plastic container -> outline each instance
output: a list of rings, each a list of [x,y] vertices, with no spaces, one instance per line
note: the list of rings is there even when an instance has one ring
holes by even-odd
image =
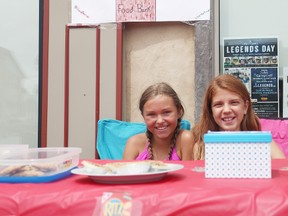
[[[204,135],[205,151],[205,177],[208,178],[271,178],[271,148],[272,136],[270,132],[252,131],[254,132],[209,132]]]
[[[44,182],[54,180],[61,178],[70,174],[70,170],[75,167],[79,164],[79,157],[81,152],[81,148],[70,147],[68,148],[32,148],[25,151],[11,152],[10,154],[6,154],[4,159],[0,158],[0,182]],[[64,172],[66,174],[63,176]]]
[[[11,154],[16,153],[23,152],[21,153],[26,152],[29,150],[29,145],[23,144],[0,144],[0,160],[3,159],[5,159],[7,157],[11,157]]]

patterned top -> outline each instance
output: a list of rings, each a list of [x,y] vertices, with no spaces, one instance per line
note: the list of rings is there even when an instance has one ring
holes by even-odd
[[[149,142],[147,139],[146,144],[146,146],[144,150],[137,156],[136,160],[149,160],[149,152],[148,150]],[[179,161],[181,160],[179,156],[177,154],[176,150],[176,146],[174,146],[172,150],[171,158],[170,160],[175,161]],[[168,157],[167,155],[167,158],[164,160],[169,160]]]

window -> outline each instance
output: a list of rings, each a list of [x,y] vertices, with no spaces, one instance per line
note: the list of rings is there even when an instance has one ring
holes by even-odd
[[[0,96],[1,100],[0,107],[0,144],[28,144],[32,147],[38,147],[38,115],[39,75],[39,1],[37,0],[27,0],[23,1],[11,0],[2,0],[0,10],[0,32]]]

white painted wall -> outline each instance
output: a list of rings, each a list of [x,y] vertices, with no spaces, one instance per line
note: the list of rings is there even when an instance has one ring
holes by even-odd
[[[223,37],[266,37],[275,36],[279,38],[279,55],[280,53],[279,61],[280,67],[279,76],[282,77],[283,71],[283,67],[288,67],[288,30],[287,25],[288,15],[287,11],[288,5],[288,1],[280,0],[232,0],[220,0],[220,52],[221,50],[220,58],[220,62],[223,62],[222,56],[223,54]]]

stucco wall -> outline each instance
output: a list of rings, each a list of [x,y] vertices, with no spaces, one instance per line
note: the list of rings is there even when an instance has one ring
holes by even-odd
[[[168,23],[131,23],[125,25],[125,34],[124,63],[125,61],[124,71],[126,74],[126,95],[127,99],[126,104],[126,119],[129,121],[143,121],[138,108],[138,101],[143,91],[150,85],[154,83],[164,81],[168,83],[175,89],[182,101],[186,110],[184,118],[192,122],[194,121],[194,87],[195,65],[194,27],[184,23],[178,22]]]

